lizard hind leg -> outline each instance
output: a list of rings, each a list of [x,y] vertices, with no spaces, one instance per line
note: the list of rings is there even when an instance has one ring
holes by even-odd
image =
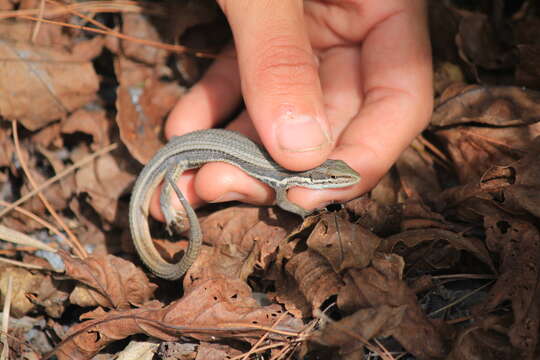
[[[166,172],[160,195],[160,207],[165,218],[166,230],[171,237],[174,232],[181,233],[184,229],[184,214],[180,211],[174,209],[171,204],[171,198],[172,182],[177,183],[176,182],[185,169],[178,165],[169,167]]]

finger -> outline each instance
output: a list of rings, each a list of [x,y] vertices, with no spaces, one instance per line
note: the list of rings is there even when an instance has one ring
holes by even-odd
[[[338,138],[343,130],[353,119],[358,113],[363,101],[363,95],[361,83],[361,52],[359,47],[355,46],[350,46],[346,47],[333,47],[321,54],[320,76],[325,102],[325,111],[336,138]]]
[[[274,159],[283,166],[292,170],[301,170],[311,168],[325,160],[332,147],[332,137],[325,117],[321,88],[318,75],[318,65],[307,36],[303,16],[303,1],[286,1],[219,0],[232,28],[237,51],[242,90],[247,109],[266,148]]]
[[[200,81],[196,84],[180,99],[171,112],[166,123],[165,130],[166,137],[169,138],[176,135],[180,135],[197,130],[214,127],[230,114],[240,104],[240,83],[237,63],[233,47],[229,46],[226,50],[224,50],[211,66]]]
[[[178,179],[177,184],[186,198],[194,208],[203,204],[205,202],[197,196],[194,186],[195,170],[185,171]],[[156,219],[163,222],[165,220],[160,207],[160,197],[162,184],[160,184],[154,192],[151,198],[149,206],[149,214]],[[171,203],[174,209],[181,209],[182,207],[179,200],[176,196],[171,196]]]
[[[359,65],[362,90],[364,94],[360,111],[342,132],[337,147],[329,158],[343,159],[363,177],[359,185],[345,189],[316,191],[298,188],[290,189],[289,194],[290,200],[308,209],[320,207],[334,199],[345,199],[353,197],[371,189],[388,170],[407,146],[428,123],[432,109],[432,77],[430,50],[425,19],[421,2],[411,2],[414,6],[387,18],[370,32],[363,44],[360,54]]]
[[[217,202],[238,201],[258,205],[269,205],[273,203],[275,198],[275,193],[273,189],[250,176],[236,167],[226,163],[216,162],[207,164],[195,173],[195,171],[189,171],[183,174],[179,179],[177,183],[179,187],[190,203],[195,208],[202,205],[207,202]],[[160,186],[151,198],[150,209],[150,214],[159,221],[164,221],[159,201]],[[174,209],[183,209],[177,196],[172,196],[170,200],[171,204]]]

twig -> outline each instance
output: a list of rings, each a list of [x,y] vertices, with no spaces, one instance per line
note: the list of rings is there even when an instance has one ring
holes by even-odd
[[[51,224],[38,216],[37,216],[29,211],[17,206],[14,206],[13,209],[18,212],[28,217],[37,222],[48,229],[53,233],[60,237],[63,242],[67,242],[67,240],[65,236],[55,227]],[[13,204],[0,200],[0,206],[10,206]]]
[[[153,15],[164,15],[165,13],[164,8],[154,3],[147,3],[140,1],[134,1],[114,0],[110,1],[101,0],[97,1],[72,2],[74,3],[54,7],[47,10],[46,15],[52,17],[64,15],[72,10],[78,9],[84,11],[98,13],[116,13],[120,12],[125,13],[145,13]],[[0,19],[19,17],[23,15],[28,15],[30,16],[39,14],[39,9],[32,8],[34,9],[25,9],[6,11],[0,11]],[[143,4],[148,4],[148,6],[144,8]]]
[[[39,190],[37,194],[40,199],[49,212],[58,223],[64,230],[68,236],[69,241],[72,246],[74,251],[77,255],[83,259],[87,257],[88,255],[86,251],[75,236],[57,213],[43,194]],[[18,136],[17,123],[14,118],[12,121],[12,127],[15,150],[19,159],[20,164],[30,183],[33,189],[37,189],[38,187],[22,155]]]
[[[22,203],[23,203],[47,187],[51,184],[59,180],[68,174],[94,160],[95,158],[110,152],[118,147],[118,143],[113,143],[89,155],[85,158],[75,163],[69,167],[65,169],[53,177],[49,179],[38,187],[0,211],[0,218],[9,212]]]
[[[64,272],[54,269],[46,268],[38,265],[25,263],[21,261],[14,260],[2,257],[0,257],[0,262],[1,262],[22,267],[29,269],[36,270],[43,270],[59,272]]]
[[[215,58],[216,54],[191,49],[181,45],[177,45],[167,44],[151,40],[138,38],[123,34],[118,32],[92,28],[82,25],[78,25],[45,19],[41,19],[31,16],[21,15],[20,18],[51,24],[97,33],[105,35],[110,35],[125,40],[167,50],[176,53],[188,53],[195,56],[203,58]]]
[[[41,20],[43,19],[44,15],[45,4],[45,0],[40,0],[39,12],[38,17],[40,20],[36,22],[33,32],[31,40],[32,44],[33,43],[35,42],[41,26]]]
[[[11,273],[8,278],[7,292],[6,292],[3,309],[2,324],[2,332],[1,336],[3,347],[2,353],[0,357],[1,360],[9,360],[9,348],[8,337],[5,335],[8,334],[9,325],[9,321],[12,293],[12,284],[13,276]]]
[[[56,252],[57,250],[42,242],[14,229],[11,229],[3,225],[0,225],[0,239],[21,245],[27,246],[31,246],[39,249],[52,252]]]
[[[365,338],[360,334],[356,333],[350,329],[344,326],[338,322],[336,322],[329,318],[327,315],[320,311],[316,311],[316,316],[322,318],[326,322],[332,323],[335,328],[340,331],[352,338],[355,339],[365,346],[371,351],[375,353],[383,359],[390,360],[395,360],[391,354],[383,347],[379,348],[373,345]]]
[[[466,294],[447,305],[434,311],[427,315],[428,317],[432,317],[440,312],[441,312],[447,309],[456,305],[474,294],[487,287],[493,284],[494,282],[495,281],[491,281]]]
[[[247,360],[250,355],[256,352],[260,352],[265,350],[261,350],[258,348],[261,343],[267,338],[270,333],[270,332],[267,331],[264,335],[259,338],[259,339],[252,347],[249,351],[242,355],[237,356],[232,358],[231,360],[241,359],[243,360]],[[279,323],[288,313],[289,312],[285,311],[281,315],[274,323],[271,328],[274,329]],[[267,349],[267,346],[263,347]]]

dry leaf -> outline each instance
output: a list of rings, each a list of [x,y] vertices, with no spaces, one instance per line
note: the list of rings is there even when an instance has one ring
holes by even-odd
[[[90,110],[86,109],[79,109],[61,122],[61,132],[63,133],[72,134],[77,132],[81,132],[92,136],[93,140],[91,147],[93,150],[97,150],[111,143],[109,136],[111,128],[111,122],[107,119],[105,110],[101,109],[94,109]]]
[[[227,337],[232,337],[242,341],[254,342],[265,331],[255,326],[268,327],[272,326],[282,312],[279,306],[273,305],[265,307],[259,306],[251,295],[249,287],[241,281],[208,280],[190,291],[184,297],[164,308],[156,302],[150,302],[138,309],[123,311],[110,311],[106,313],[101,309],[85,314],[84,318],[89,320],[71,327],[66,339],[56,351],[60,360],[67,359],[89,358],[109,343],[137,333],[144,333],[163,340],[171,341],[187,335],[203,340]],[[280,321],[280,328],[295,332],[300,331],[302,327],[302,322],[289,316]]]
[[[256,269],[266,270],[274,257],[277,246],[300,220],[299,217],[276,208],[260,208],[249,206],[237,206],[215,212],[201,221],[201,227],[203,231],[203,238],[205,242],[213,245],[211,249],[205,250],[190,269],[188,275],[184,279],[184,288],[190,288],[195,282],[223,276],[228,278],[245,280]]]
[[[530,124],[540,121],[540,92],[514,86],[490,86],[478,87],[473,88],[467,87],[454,96],[447,98],[435,108],[430,125],[440,127],[470,123],[488,124],[495,126],[514,126]]]
[[[78,193],[87,193],[89,196],[89,201],[93,208],[104,218],[110,223],[115,222],[121,211],[118,200],[130,187],[134,179],[134,175],[122,169],[122,164],[125,160],[117,152],[112,154],[106,154],[101,156],[90,164],[78,170],[75,176],[75,179]],[[74,161],[89,154],[76,154]]]
[[[510,220],[498,213],[498,216],[484,216],[487,240],[490,247],[493,251],[498,251],[501,259],[500,275],[490,292],[488,299],[482,307],[482,312],[487,313],[494,310],[498,305],[507,300],[511,301],[514,319],[508,335],[513,346],[523,351],[524,358],[532,358],[538,341],[538,332],[540,325],[540,295],[538,283],[540,274],[538,264],[540,256],[540,234],[537,227],[525,221],[514,219]]]
[[[64,116],[91,101],[95,99],[98,88],[98,79],[91,63],[77,60],[68,53],[23,43],[16,43],[0,40],[0,57],[13,60],[0,62],[0,91],[5,95],[0,98],[0,115],[7,119],[16,119],[28,129],[35,130],[47,124]],[[78,81],[73,81],[74,77]]]
[[[2,265],[0,268],[0,291],[2,298],[0,303],[4,303],[7,290],[9,277],[12,277],[12,293],[10,314],[14,317],[18,318],[23,316],[35,309],[35,305],[27,298],[27,294],[36,294],[46,276],[39,273],[34,274],[27,270],[19,267]]]
[[[144,164],[150,160],[158,149],[164,145],[161,135],[164,117],[172,108],[185,90],[176,83],[169,83],[158,80],[158,74],[143,65],[132,62],[124,58],[119,58],[115,64],[115,71],[120,81],[120,85],[117,90],[117,97],[116,101],[117,111],[116,121],[120,131],[121,139],[135,159]]]
[[[133,263],[111,255],[99,257],[91,256],[83,260],[76,259],[64,253],[60,253],[66,265],[66,273],[71,277],[83,283],[85,286],[70,297],[71,302],[83,306],[99,305],[108,308],[125,309],[131,306],[140,306],[148,301],[152,296],[157,286],[151,283],[141,269],[136,267]],[[86,288],[86,292],[80,293]]]
[[[372,266],[364,269],[349,269],[344,279],[345,285],[340,289],[337,302],[338,308],[345,312],[352,313],[360,309],[371,308],[386,310],[380,306],[386,305],[394,308],[403,306],[407,307],[400,324],[394,324],[390,334],[396,338],[405,349],[414,355],[422,358],[441,357],[445,354],[445,348],[438,330],[427,318],[420,307],[414,294],[402,280],[403,261],[398,255],[382,255],[373,259]]]

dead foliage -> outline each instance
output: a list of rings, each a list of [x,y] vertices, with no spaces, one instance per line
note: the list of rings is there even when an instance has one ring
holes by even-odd
[[[5,338],[11,358],[87,359],[98,356],[176,359],[319,358],[361,359],[376,354],[386,359],[408,356],[419,359],[538,359],[540,320],[540,230],[540,17],[533,1],[430,1],[436,103],[430,127],[412,143],[372,193],[349,202],[340,210],[311,216],[303,220],[279,209],[247,206],[208,207],[199,211],[205,246],[181,283],[155,279],[140,262],[131,243],[127,221],[129,193],[140,168],[163,144],[163,120],[176,102],[205,69],[209,57],[223,46],[229,34],[214,2],[134,3],[105,2],[111,7],[103,9],[94,2],[0,1],[0,163],[1,225],[29,235],[62,251],[51,253],[32,246],[1,242],[0,295],[11,317]],[[178,261],[187,241],[167,238],[160,223],[152,222],[155,243],[165,260]],[[58,224],[35,194],[41,191],[64,224]],[[48,185],[37,191],[22,167],[23,163],[36,183]],[[17,156],[15,129],[21,146]]]

